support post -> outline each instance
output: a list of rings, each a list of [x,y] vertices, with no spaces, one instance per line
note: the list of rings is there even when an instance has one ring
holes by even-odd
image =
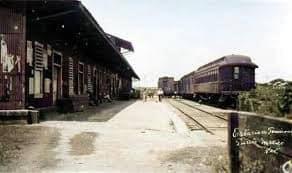
[[[237,146],[236,140],[238,139],[237,137],[233,137],[233,135],[234,129],[238,128],[239,124],[238,113],[234,112],[231,112],[228,118],[228,148],[230,164],[230,172],[233,173],[239,173],[240,166],[239,155],[239,146]]]

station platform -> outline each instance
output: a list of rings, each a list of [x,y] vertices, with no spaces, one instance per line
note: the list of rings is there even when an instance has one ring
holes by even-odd
[[[28,126],[26,127],[41,127],[47,129],[55,129],[50,131],[44,135],[40,135],[36,143],[32,144],[28,149],[24,147],[22,156],[19,160],[17,166],[13,165],[14,172],[24,172],[28,171],[37,172],[128,172],[132,173],[143,172],[214,172],[210,157],[217,157],[225,146],[221,145],[218,146],[215,141],[209,141],[214,138],[205,132],[191,132],[171,107],[167,103],[154,100],[146,101],[138,100],[136,101],[117,101],[89,111],[66,115],[66,118],[60,119],[42,121],[41,123]],[[39,153],[38,155],[30,153]]]
[[[151,130],[180,133],[181,134],[188,135],[189,131],[184,122],[171,110],[169,108],[166,104],[160,102],[154,101],[142,102],[144,101],[137,101],[131,106],[123,110],[114,117],[108,122],[109,125],[116,128],[127,129],[136,129],[147,130],[147,129]]]

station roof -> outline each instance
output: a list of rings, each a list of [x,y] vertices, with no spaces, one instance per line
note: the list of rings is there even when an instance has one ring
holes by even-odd
[[[132,52],[134,51],[134,48],[131,42],[128,41],[113,35],[109,34],[106,35],[113,41],[113,42],[118,48],[122,48]]]
[[[97,62],[101,62],[115,71],[126,77],[139,79],[139,77],[124,56],[120,51],[120,46],[131,51],[135,51],[131,43],[131,42],[125,40],[111,35],[106,34],[91,14],[81,2],[76,0],[41,0],[35,1],[31,0],[23,1],[17,1],[1,0],[0,5],[1,6],[13,7],[21,11],[25,8],[25,15],[27,16],[28,34],[36,33],[41,34],[53,33],[59,36],[54,38],[48,36],[47,40],[52,41],[57,44],[66,44],[65,41],[76,44],[76,49],[83,49],[87,57],[90,57]],[[110,37],[115,38],[115,43]]]

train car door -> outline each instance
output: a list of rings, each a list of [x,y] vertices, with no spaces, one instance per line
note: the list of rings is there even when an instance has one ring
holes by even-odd
[[[58,52],[54,51],[53,56],[53,77],[52,75],[53,81],[53,104],[56,105],[57,100],[62,98],[62,65],[61,67],[62,61],[62,54]]]
[[[240,74],[240,67],[238,66],[234,66],[233,69],[233,75],[232,86],[231,90],[237,91],[241,90],[240,81],[240,77],[241,79]]]

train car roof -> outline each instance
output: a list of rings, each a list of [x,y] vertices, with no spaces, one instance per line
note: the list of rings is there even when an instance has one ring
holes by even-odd
[[[198,68],[198,72],[200,70],[206,69],[204,68],[209,68],[213,66],[220,66],[237,65],[243,65],[250,66],[255,68],[259,67],[257,65],[252,62],[250,57],[243,55],[235,55],[234,54],[230,55],[224,56],[209,63],[202,66]]]
[[[172,79],[174,79],[174,77],[165,76],[163,77],[159,77],[159,80]]]
[[[224,58],[224,62],[227,63],[252,63],[251,58],[247,56],[241,55],[230,55],[222,57]]]
[[[231,54],[233,55],[227,55],[210,62],[211,63],[204,64],[206,65],[201,66],[196,70],[189,73],[181,77],[180,80],[181,80],[195,74],[196,73],[200,73],[204,71],[205,70],[216,67],[230,66],[235,65],[240,65],[249,66],[253,68],[258,68],[258,66],[254,63],[252,62],[250,57],[243,55],[237,55]]]
[[[193,71],[187,74],[180,78],[182,79],[190,76],[191,75],[195,74],[196,73],[196,69],[195,71]]]
[[[249,66],[255,68],[259,67],[254,63],[252,62],[250,57],[242,55],[227,55],[229,56],[224,56],[224,62],[219,66],[235,65],[244,65]]]

